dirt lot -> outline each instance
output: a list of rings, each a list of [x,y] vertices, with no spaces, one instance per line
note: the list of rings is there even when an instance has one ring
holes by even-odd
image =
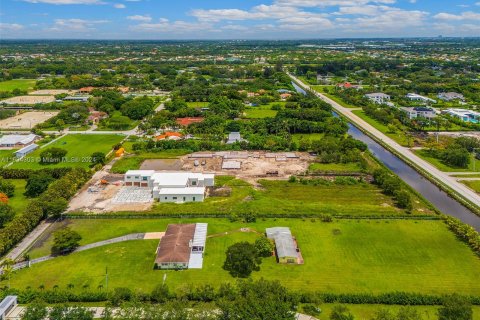
[[[181,170],[182,168],[182,161],[178,159],[148,159],[150,160],[145,160],[141,165],[140,169],[143,170],[158,170],[156,171],[165,170]]]
[[[11,104],[16,104],[29,105],[50,103],[55,101],[55,97],[52,95],[44,95],[40,96],[28,95],[26,96],[18,96],[2,100],[0,103],[8,104],[13,105]]]
[[[0,128],[7,129],[29,129],[40,123],[42,123],[58,114],[58,112],[54,111],[32,111],[28,112],[22,113],[16,116],[1,120],[0,121]]]
[[[147,160],[142,164],[141,169],[178,171],[207,172],[223,175],[234,175],[256,185],[259,178],[280,179],[287,179],[290,175],[300,174],[306,171],[313,157],[306,153],[278,153],[256,152],[218,152],[216,153],[196,153],[184,156],[178,159],[153,159]],[[71,201],[68,208],[68,212],[83,211],[95,213],[122,211],[144,211],[150,209],[153,202],[118,203],[117,195],[127,191],[123,185],[123,174],[109,174],[110,164],[101,171],[97,172],[91,180]],[[240,165],[240,169],[221,169],[225,162],[229,163],[234,162]],[[108,182],[102,185],[101,180]],[[124,196],[119,198],[129,198]]]
[[[37,90],[29,93],[29,95],[55,95],[67,93],[65,94],[71,94],[75,92],[75,91],[63,89],[45,89],[41,90]]]
[[[217,174],[230,175],[234,175],[237,177],[253,183],[259,178],[267,177],[272,178],[285,179],[292,175],[304,173],[308,168],[309,163],[315,159],[307,153],[279,153],[257,152],[217,152],[215,153],[196,153],[182,157],[183,166],[182,170],[186,171],[201,172],[213,172]],[[233,162],[240,165],[240,169],[233,169],[221,168],[224,162],[232,163]]]
[[[118,175],[108,174],[105,172],[98,172],[86,186],[70,201],[69,205],[68,212],[85,211],[95,213],[109,212],[126,211],[144,211],[150,209],[153,202],[147,203],[116,203],[112,201],[122,188],[123,175]],[[100,180],[108,181],[108,185],[101,185]]]

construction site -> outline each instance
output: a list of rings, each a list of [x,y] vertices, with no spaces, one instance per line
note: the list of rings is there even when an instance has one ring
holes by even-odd
[[[307,153],[287,152],[276,153],[260,151],[223,151],[221,152],[201,152],[189,154],[177,159],[147,159],[141,165],[140,170],[153,170],[163,172],[173,171],[182,172],[213,173],[217,175],[225,175],[234,176],[255,185],[259,179],[287,179],[292,175],[299,175],[307,171],[309,165],[315,158]],[[97,172],[91,180],[71,201],[69,207],[68,212],[83,211],[95,213],[126,211],[145,211],[150,209],[154,202],[151,189],[124,185],[124,174],[110,174],[111,165],[107,165],[102,171]]]

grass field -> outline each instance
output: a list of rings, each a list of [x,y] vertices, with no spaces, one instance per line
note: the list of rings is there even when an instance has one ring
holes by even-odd
[[[28,203],[29,199],[22,194],[25,192],[26,180],[16,179],[10,179],[6,181],[8,181],[14,184],[15,188],[15,192],[14,196],[9,199],[9,205],[13,207],[17,214],[23,214],[24,211]]]
[[[394,313],[398,312],[401,306],[392,305],[394,306],[381,305],[357,305],[350,304],[344,305],[348,308],[351,314],[358,320],[369,320],[373,318],[378,310],[383,309],[387,309]],[[411,308],[417,311],[421,318],[416,320],[434,320],[438,319],[437,313],[440,306],[412,306]],[[328,320],[332,310],[337,304],[323,304],[319,307],[322,311],[322,313],[316,317],[320,320]],[[480,306],[473,306],[473,320],[480,320]]]
[[[328,164],[320,163],[314,163],[310,164],[309,169],[310,171],[315,172],[361,172],[362,170],[361,166],[356,162],[352,163],[332,163]]]
[[[405,211],[395,208],[392,199],[382,194],[378,188],[369,184],[362,184],[349,186],[341,185],[322,185],[316,186],[297,183],[291,183],[284,181],[272,181],[266,180],[260,181],[262,190],[255,189],[249,184],[241,180],[230,180],[225,182],[225,186],[231,188],[232,192],[230,197],[210,197],[201,203],[185,203],[180,205],[168,203],[155,203],[152,212],[159,214],[193,214],[212,213],[225,214],[255,212],[259,214],[291,214],[300,216],[309,214],[318,215],[322,214],[364,216],[395,215],[404,213]],[[220,181],[218,176],[216,180]]]
[[[158,240],[140,240],[120,243],[73,254],[35,265],[28,269],[21,270],[12,276],[12,286],[17,288],[45,286],[50,289],[55,285],[65,288],[68,283],[73,283],[77,289],[88,283],[92,289],[104,283],[105,268],[109,267],[109,288],[124,286],[149,291],[167,275],[166,283],[172,288],[178,289],[186,285],[209,284],[218,285],[222,282],[235,280],[222,268],[226,247],[240,241],[254,241],[259,235],[253,232],[239,232],[240,228],[247,227],[262,233],[266,227],[279,226],[289,226],[299,243],[305,261],[304,265],[278,265],[273,257],[264,259],[260,271],[253,274],[254,279],[263,278],[279,280],[290,289],[329,292],[370,292],[375,293],[399,291],[439,294],[455,292],[465,294],[480,294],[480,260],[468,246],[457,240],[442,221],[382,220],[342,220],[329,223],[308,220],[266,219],[251,224],[233,223],[225,219],[201,219],[200,221],[209,223],[209,235],[216,235],[207,239],[203,270],[169,271],[156,271],[152,269]],[[143,220],[73,220],[69,226],[83,236],[83,243],[92,242],[134,232],[164,231],[168,223],[193,222],[197,220],[169,220],[165,219]],[[48,253],[49,240],[40,249]]]
[[[415,154],[432,164],[440,170],[446,172],[474,172],[474,168],[478,172],[480,172],[480,160],[476,159],[472,154],[471,156],[471,160],[468,168],[453,167],[434,157],[430,154],[428,150],[414,150]]]
[[[303,134],[295,133],[297,134],[292,134],[292,137],[293,141],[298,142],[302,139],[307,139],[311,141],[314,140],[321,140],[324,136],[324,134],[323,133],[319,133]]]
[[[41,149],[38,149],[24,158],[23,161],[16,162],[9,168],[22,168],[39,169],[49,167],[80,167],[87,168],[91,162],[90,156],[95,152],[102,152],[106,154],[111,150],[113,146],[121,141],[124,137],[123,135],[93,134],[70,134],[61,138]],[[64,149],[68,151],[65,157],[68,161],[56,164],[43,165],[39,163],[39,156],[42,151],[51,147],[55,147]]]
[[[141,165],[145,160],[150,159],[172,159],[177,158],[191,152],[187,150],[177,149],[167,150],[159,152],[143,152],[137,153],[133,155],[128,155],[123,157],[114,163],[111,170],[112,173],[124,173],[131,170],[139,169]]]
[[[275,117],[278,111],[277,110],[273,110],[271,109],[273,105],[278,104],[284,106],[286,102],[273,102],[266,105],[262,105],[250,107],[247,107],[245,111],[245,116],[247,119],[264,118],[271,117]]]
[[[201,108],[208,107],[209,103],[210,102],[187,102],[187,106],[193,108]]]
[[[0,150],[0,166],[6,165],[15,159],[15,157],[14,152],[17,150]]]
[[[464,180],[460,180],[460,182],[464,184],[470,188],[475,191],[475,192],[480,194],[480,180],[469,180],[471,181]]]
[[[383,133],[403,146],[408,146],[408,140],[405,134],[404,133],[399,131],[395,133],[390,132],[390,131],[387,126],[381,123],[376,120],[369,117],[365,114],[363,110],[355,110],[351,112],[358,116],[371,125],[381,132]]]
[[[25,90],[28,91],[33,90],[36,80],[34,79],[14,79],[16,80],[12,80],[4,81],[0,82],[0,91],[11,91],[15,89]]]

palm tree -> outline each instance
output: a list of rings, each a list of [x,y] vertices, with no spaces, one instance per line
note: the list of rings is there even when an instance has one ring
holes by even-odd
[[[42,284],[38,287],[40,290],[44,290],[45,289],[45,285],[43,284]]]
[[[74,288],[74,284],[70,283],[68,285],[67,283],[67,288],[71,290],[72,289]]]
[[[54,285],[53,288],[55,290],[56,290],[60,287],[58,285]]]
[[[88,289],[89,288],[89,284],[85,284],[81,287],[84,289]]]
[[[99,285],[98,285],[97,289],[101,290],[102,289],[105,287],[101,284]]]

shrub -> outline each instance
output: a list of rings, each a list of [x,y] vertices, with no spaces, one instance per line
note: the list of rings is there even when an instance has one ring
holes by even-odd
[[[9,181],[2,179],[0,181],[0,192],[4,193],[6,195],[10,198],[14,196],[15,190],[15,186]]]
[[[271,257],[274,249],[274,245],[271,240],[263,236],[262,236],[255,241],[254,246],[257,252],[257,255],[261,257]]]
[[[40,153],[40,164],[53,164],[62,162],[63,158],[67,155],[67,150],[59,148],[53,147],[52,147],[45,150]]]
[[[36,197],[43,193],[48,188],[49,184],[55,180],[55,179],[46,173],[43,172],[39,174],[32,175],[28,178],[27,183],[25,189],[25,196],[30,197]]]
[[[0,202],[0,228],[4,226],[7,222],[10,222],[13,218],[15,214],[14,210],[7,204],[2,202],[1,204]]]
[[[259,264],[260,266],[261,261],[257,254],[257,251],[254,245],[248,242],[241,242],[234,244],[228,248],[226,254],[226,259],[223,268],[228,271],[234,277],[246,278],[254,271],[260,270]]]

